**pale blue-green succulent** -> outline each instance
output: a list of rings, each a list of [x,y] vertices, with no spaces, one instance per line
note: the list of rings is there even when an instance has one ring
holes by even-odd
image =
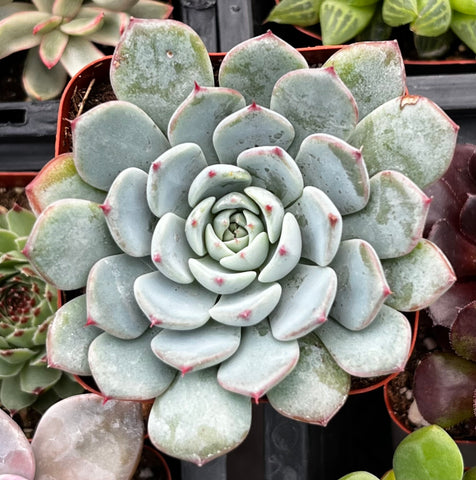
[[[412,342],[410,323],[401,311],[415,311],[428,305],[454,282],[453,270],[440,250],[421,236],[430,200],[420,189],[442,176],[452,158],[458,127],[427,98],[406,96],[402,57],[395,42],[362,43],[343,48],[319,68],[309,68],[303,55],[269,32],[236,46],[222,59],[216,87],[211,62],[200,38],[189,27],[174,21],[136,20],[129,25],[111,61],[111,83],[118,100],[99,105],[77,118],[72,125],[73,152],[52,160],[28,189],[29,202],[39,216],[24,251],[40,273],[61,290],[85,289],[85,293],[63,305],[49,329],[48,357],[50,364],[79,375],[92,375],[105,397],[139,400],[155,399],[148,425],[151,442],[170,455],[202,464],[234,448],[247,435],[251,422],[251,400],[266,396],[273,407],[286,416],[324,426],[346,401],[352,377],[375,377],[402,370]]]

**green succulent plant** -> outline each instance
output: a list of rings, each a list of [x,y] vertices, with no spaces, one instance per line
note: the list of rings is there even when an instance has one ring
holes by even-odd
[[[324,426],[347,400],[352,376],[375,377],[402,370],[411,345],[411,326],[402,311],[415,311],[428,305],[455,282],[452,267],[438,248],[421,236],[430,200],[420,189],[440,177],[452,159],[458,127],[426,97],[405,96],[404,65],[396,42],[360,43],[341,49],[320,68],[309,68],[303,55],[270,32],[237,45],[223,59],[218,74],[219,86],[215,86],[212,65],[203,43],[192,29],[176,21],[133,20],[118,45],[111,63],[110,80],[118,100],[100,104],[72,122],[73,151],[53,159],[27,188],[28,199],[38,218],[23,251],[43,276],[62,290],[86,289],[60,308],[48,332],[48,362],[76,375],[91,375],[105,397],[132,400],[155,399],[147,424],[152,443],[172,456],[202,464],[232,449],[244,439],[251,425],[251,401],[266,396],[273,407],[285,416]]]
[[[294,25],[307,28],[322,36],[323,45],[339,45],[357,37],[362,40],[382,40],[392,38],[393,28],[407,25],[413,34],[415,46],[420,58],[437,58],[445,54],[451,46],[453,33],[476,54],[476,0],[301,0],[281,0],[270,12],[267,21]]]
[[[142,18],[165,18],[170,15],[172,7],[166,3],[153,0],[94,0],[83,5],[83,0],[32,0],[32,2],[0,2],[0,59],[20,50],[28,50],[23,73],[23,85],[28,97],[39,100],[47,100],[59,96],[66,83],[68,76],[72,76],[89,63],[105,55],[97,46],[115,46],[132,16]]]
[[[35,221],[35,214],[24,208],[16,205],[10,210],[4,209],[0,214],[0,393],[0,405],[13,412],[36,403],[39,408],[60,397],[81,391],[75,382],[61,371],[47,367],[46,350],[45,346],[48,326],[57,308],[57,290],[46,282],[37,274],[21,251]],[[49,394],[40,394],[50,389]]]

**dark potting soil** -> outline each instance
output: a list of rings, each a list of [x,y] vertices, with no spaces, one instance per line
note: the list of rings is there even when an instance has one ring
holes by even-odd
[[[26,197],[24,187],[14,187],[12,188],[0,187],[0,206],[4,207],[8,210],[12,208],[16,203],[24,208],[30,209],[28,201]]]
[[[414,349],[404,371],[389,382],[387,386],[387,393],[390,405],[396,417],[404,427],[411,431],[417,428],[409,419],[408,413],[411,405],[414,399],[413,394],[413,381],[415,369],[422,358],[431,351],[438,351],[443,349],[435,345],[443,345],[442,338],[447,336],[447,330],[443,327],[433,327],[432,322],[428,315],[423,310],[420,314],[419,327]],[[476,417],[447,429],[446,430],[454,439],[476,441]]]

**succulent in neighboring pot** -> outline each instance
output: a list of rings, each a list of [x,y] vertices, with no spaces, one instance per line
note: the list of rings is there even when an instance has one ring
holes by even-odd
[[[427,422],[438,424],[445,428],[450,428],[462,422],[469,421],[470,435],[476,436],[475,398],[476,392],[476,232],[475,228],[476,208],[476,145],[458,145],[454,159],[445,175],[427,192],[435,198],[430,210],[427,227],[429,239],[438,244],[451,261],[458,279],[453,287],[436,301],[428,310],[435,331],[431,352],[423,358],[415,370],[413,392],[419,412]]]
[[[439,58],[449,52],[456,36],[475,54],[476,52],[476,0],[428,0],[419,2],[415,1],[385,0],[381,2],[377,0],[280,0],[267,17],[267,21],[303,27],[314,36],[320,35],[324,45],[339,45],[356,38],[363,40],[383,40],[393,38],[396,34],[394,27],[408,26],[409,32],[413,37],[414,46],[420,58]]]
[[[107,480],[129,480],[133,474],[142,451],[144,435],[144,426],[141,405],[136,402],[111,401],[104,404],[101,397],[93,394],[83,394],[64,399],[49,408],[42,417],[30,443],[17,423],[4,412],[0,410],[0,480],[86,480],[92,478]]]
[[[59,96],[66,83],[68,75],[72,76],[89,63],[105,55],[96,45],[115,46],[130,20],[131,16],[142,18],[167,18],[172,10],[172,6],[156,0],[93,0],[89,3],[83,4],[83,0],[34,0],[30,2],[16,2],[0,3],[0,59],[15,52],[28,49],[23,74],[23,86],[28,96],[38,100],[47,100]]]
[[[111,61],[111,82],[118,100],[101,104],[72,121],[73,151],[53,159],[28,187],[29,202],[39,216],[24,251],[44,277],[63,290],[86,288],[84,293],[62,306],[48,332],[49,364],[79,375],[91,374],[105,397],[155,400],[148,422],[151,441],[166,453],[201,464],[234,448],[247,435],[251,420],[251,400],[267,395],[271,405],[285,416],[324,426],[346,401],[352,375],[368,378],[402,370],[411,345],[411,327],[402,311],[415,311],[427,306],[454,283],[453,269],[439,249],[421,237],[430,199],[419,188],[435,181],[447,169],[455,146],[457,127],[431,100],[405,95],[404,66],[396,42],[358,44],[341,49],[321,68],[309,68],[302,54],[269,32],[236,46],[222,59],[216,87],[209,55],[196,32],[176,21],[132,21]]]
[[[10,211],[5,209],[0,214],[0,405],[13,412],[34,404],[39,408],[59,398],[58,393],[62,396],[72,389],[70,394],[82,391],[70,376],[59,370],[47,367],[46,350],[45,346],[48,326],[57,308],[57,290],[43,280],[32,267],[26,257],[21,253],[35,220],[34,213],[16,204]],[[39,393],[52,389],[42,397]]]

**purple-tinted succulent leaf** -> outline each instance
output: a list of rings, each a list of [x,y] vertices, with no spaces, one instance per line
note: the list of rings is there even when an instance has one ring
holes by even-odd
[[[467,239],[476,244],[476,194],[468,194],[468,197],[463,206],[460,213],[460,228],[461,232]]]
[[[344,404],[347,399],[350,388],[350,376],[338,366],[322,343],[315,334],[311,333],[305,337],[299,339],[300,355],[297,365],[287,377],[266,394],[273,408],[283,415],[304,422],[325,426]]]
[[[473,301],[475,297],[476,287],[476,281],[471,281],[463,282],[457,281],[446,293],[429,306],[429,313],[434,325],[439,325],[447,328],[451,328],[460,310],[466,305]]]
[[[471,155],[468,162],[468,167],[471,178],[476,182],[476,147],[475,145],[467,144],[469,145],[464,145],[465,148],[468,148],[472,150]]]
[[[456,354],[470,361],[476,362],[476,301],[473,301],[459,311],[455,321],[452,326],[450,332],[450,337],[451,345]]]
[[[127,480],[131,478],[142,450],[144,430],[141,403],[125,402],[110,400],[105,404],[100,396],[91,394],[72,396],[53,405],[43,416],[37,427],[32,443],[37,465],[37,479],[60,480],[88,480],[92,478],[104,480]]]
[[[459,280],[476,275],[476,244],[471,243],[461,234],[459,230],[449,223],[446,219],[442,218],[435,223],[428,234],[428,239],[435,243],[445,254],[452,265]]]
[[[11,474],[13,480],[17,474],[20,479],[33,480],[35,475],[35,461],[32,448],[24,433],[17,423],[5,412],[0,409],[0,479],[7,474]]]
[[[446,428],[473,417],[473,394],[476,387],[476,364],[450,353],[435,352],[425,357],[416,368],[415,373],[413,391],[419,409],[422,415],[428,422],[436,424]]]
[[[458,224],[460,208],[461,207],[453,190],[446,180],[441,179],[424,189],[425,194],[431,199],[430,205],[423,234],[426,237],[435,222],[442,218],[447,219],[451,224],[456,225]]]

